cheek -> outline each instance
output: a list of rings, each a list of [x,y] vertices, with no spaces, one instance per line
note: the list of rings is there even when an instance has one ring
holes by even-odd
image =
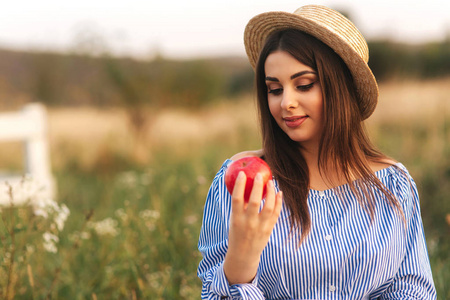
[[[321,101],[322,102],[318,103],[317,107],[317,111],[318,111],[322,119],[323,117],[323,111],[324,113],[323,106],[323,102]]]
[[[322,119],[323,118],[324,108],[324,104],[323,100],[321,96],[320,96],[316,98],[316,100],[313,105],[315,111],[318,117]]]
[[[282,110],[279,102],[275,101],[269,101],[269,109],[270,113],[278,126],[281,128],[282,128]]]
[[[271,115],[275,121],[278,126],[281,127],[280,121],[281,111],[280,105],[276,103],[273,101],[269,101],[268,103],[269,111]]]

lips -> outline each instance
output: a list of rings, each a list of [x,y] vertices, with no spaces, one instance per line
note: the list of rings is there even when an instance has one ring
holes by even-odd
[[[305,115],[303,116],[298,116],[288,117],[284,117],[283,119],[287,127],[294,128],[299,126],[309,117]]]

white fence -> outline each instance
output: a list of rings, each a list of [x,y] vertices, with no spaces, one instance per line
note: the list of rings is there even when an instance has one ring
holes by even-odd
[[[24,148],[24,163],[25,169],[22,174],[0,174],[0,205],[4,205],[10,203],[12,199],[15,205],[21,204],[36,199],[48,198],[53,199],[55,196],[56,189],[53,177],[51,172],[48,142],[47,113],[44,106],[37,103],[33,103],[25,106],[21,111],[5,113],[0,113],[0,148],[1,142],[14,141],[23,142]]]

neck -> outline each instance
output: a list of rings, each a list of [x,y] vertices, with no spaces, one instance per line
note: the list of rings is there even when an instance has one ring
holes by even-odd
[[[317,143],[317,145],[306,147],[302,145],[300,152],[304,158],[308,167],[309,174],[310,178],[310,188],[317,190],[324,190],[341,185],[346,183],[345,179],[339,175],[339,171],[331,163],[326,165],[325,169],[319,169],[319,147]]]
[[[318,171],[319,149],[318,144],[317,146],[313,146],[309,145],[307,148],[304,144],[300,148],[300,152],[304,158],[308,167],[309,171],[317,169]]]

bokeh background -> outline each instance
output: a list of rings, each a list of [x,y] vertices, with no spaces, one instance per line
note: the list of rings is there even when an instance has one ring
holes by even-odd
[[[196,247],[201,224],[203,206],[210,183],[223,161],[238,151],[261,148],[254,99],[253,72],[246,59],[242,39],[245,24],[256,14],[272,10],[293,11],[304,3],[297,1],[199,1],[43,1],[4,2],[0,6],[0,113],[20,110],[26,103],[42,102],[47,110],[51,168],[57,184],[57,196],[45,205],[46,213],[32,205],[0,207],[0,298],[11,299],[199,299],[201,286],[195,270],[201,258]],[[337,8],[355,22],[369,42],[370,65],[379,82],[381,97],[376,111],[366,124],[375,143],[382,151],[400,161],[409,169],[417,184],[421,198],[421,209],[438,299],[450,299],[450,34],[449,1],[411,1],[407,2],[335,0],[313,2]],[[22,143],[0,143],[0,169],[7,172],[24,172]]]

